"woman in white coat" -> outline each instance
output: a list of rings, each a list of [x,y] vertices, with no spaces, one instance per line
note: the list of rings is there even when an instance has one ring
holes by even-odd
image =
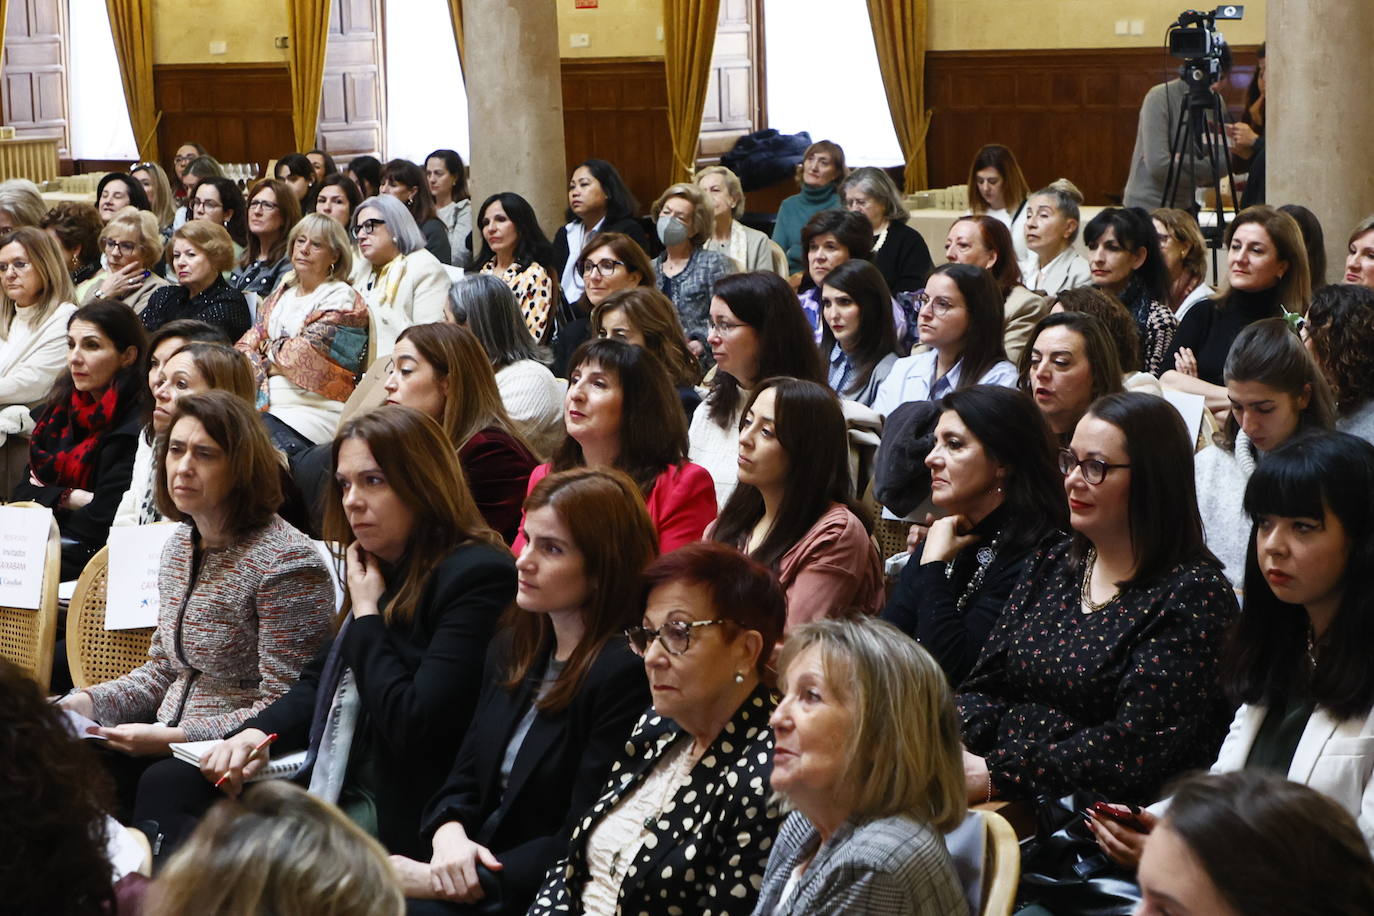
[[[399,332],[412,325],[444,321],[451,281],[442,264],[425,249],[425,237],[404,204],[388,194],[365,199],[354,211],[352,229],[362,258],[353,272],[352,285],[362,294],[376,326],[376,358],[390,355]]]

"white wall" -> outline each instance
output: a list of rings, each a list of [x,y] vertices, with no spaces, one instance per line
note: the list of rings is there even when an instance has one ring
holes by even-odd
[[[408,159],[423,167],[426,155],[437,148],[455,149],[467,163],[470,155],[467,95],[460,68],[446,0],[407,0],[385,4],[387,120],[386,157]]]

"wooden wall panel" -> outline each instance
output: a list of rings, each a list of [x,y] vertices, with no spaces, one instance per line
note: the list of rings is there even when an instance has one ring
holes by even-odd
[[[1002,143],[1013,149],[1032,188],[1040,187],[1061,176],[1071,179],[1083,192],[1088,204],[1118,203],[1128,175],[1140,104],[1149,88],[1165,79],[1164,52],[1157,49],[1130,49],[1015,51],[942,51],[926,53],[927,108],[935,109],[928,137],[929,185],[934,188],[965,183],[974,153],[985,143]],[[1222,94],[1237,117],[1256,62],[1256,47],[1234,48],[1236,62],[1230,85]],[[1178,61],[1168,59],[1168,79],[1176,75]]]
[[[666,78],[662,59],[616,59],[566,58],[561,61],[566,159],[569,174],[577,163],[589,158],[603,158],[614,164],[645,212],[669,182],[672,153],[667,121]]]
[[[156,104],[162,115],[158,128],[158,139],[168,173],[173,175],[171,160],[178,146],[189,141],[199,142],[220,162],[257,162],[264,168],[269,161],[294,150],[289,74],[285,64],[252,64],[160,65],[154,67],[154,88]]]

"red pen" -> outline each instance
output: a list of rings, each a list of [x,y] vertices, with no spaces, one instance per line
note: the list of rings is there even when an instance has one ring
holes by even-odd
[[[270,734],[251,751],[248,759],[250,760],[260,752],[269,747],[279,736],[275,733]],[[214,783],[214,788],[219,788],[227,779],[229,774],[226,772]]]

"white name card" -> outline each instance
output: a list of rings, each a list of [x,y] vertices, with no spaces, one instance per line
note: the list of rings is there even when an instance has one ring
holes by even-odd
[[[53,511],[45,507],[24,507],[0,506],[0,606],[37,610],[41,604],[47,547]]]
[[[1206,401],[1204,396],[1185,392],[1174,389],[1163,388],[1163,397],[1176,409],[1184,421],[1189,437],[1190,446],[1195,448],[1204,420],[1204,413],[1206,409]]]
[[[157,625],[160,604],[158,582],[162,552],[166,541],[177,528],[177,523],[159,523],[150,525],[112,527],[109,542],[105,629],[110,630],[150,627]]]

